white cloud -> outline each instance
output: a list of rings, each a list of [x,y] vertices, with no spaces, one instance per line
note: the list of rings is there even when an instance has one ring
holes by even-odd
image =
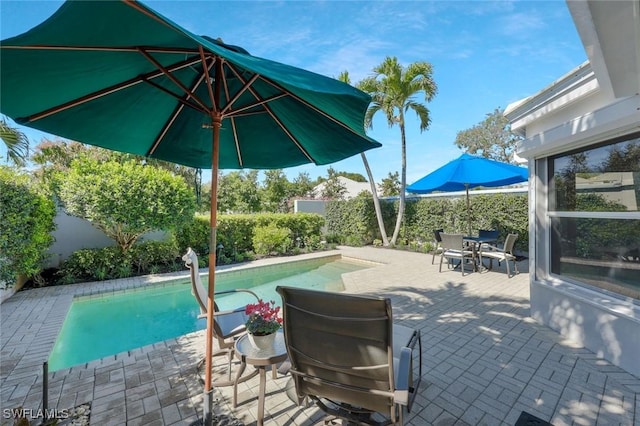
[[[515,37],[520,38],[525,37],[529,37],[532,31],[536,31],[547,26],[544,19],[538,12],[532,11],[525,13],[523,12],[510,14],[498,19],[499,28],[505,37]]]

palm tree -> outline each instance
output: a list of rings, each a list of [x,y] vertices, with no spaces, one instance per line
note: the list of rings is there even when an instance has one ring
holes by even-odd
[[[390,245],[395,245],[398,237],[404,215],[405,203],[406,175],[406,146],[405,113],[412,109],[419,118],[421,132],[427,129],[431,121],[428,108],[416,99],[417,94],[423,93],[425,102],[430,102],[437,92],[437,85],[433,79],[431,63],[425,62],[415,62],[405,68],[399,63],[396,57],[387,57],[381,64],[373,69],[374,75],[365,79],[359,83],[358,88],[372,95],[372,102],[365,116],[365,124],[371,128],[373,116],[380,110],[386,115],[389,126],[399,125],[401,136],[401,151],[402,155],[400,196],[397,219]]]
[[[375,182],[368,161],[364,152],[362,152],[361,155],[366,172],[368,176],[371,188],[373,199],[374,207],[382,241],[384,246],[388,246],[389,242],[385,227],[384,222],[382,215],[380,204],[377,194],[377,190]],[[344,71],[338,76],[338,80],[339,80],[348,84],[352,84],[351,83],[348,71]]]
[[[29,141],[26,135],[16,128],[9,125],[3,116],[0,120],[0,138],[5,143],[7,150],[7,157],[9,161],[20,167],[24,166],[28,157],[29,149]]]

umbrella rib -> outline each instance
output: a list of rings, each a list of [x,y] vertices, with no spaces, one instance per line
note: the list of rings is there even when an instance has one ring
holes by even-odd
[[[223,75],[223,86],[227,103],[222,112],[224,117],[228,118],[252,115],[257,114],[263,114],[267,111],[255,111],[247,113],[242,112],[255,107],[256,107],[284,96],[286,95],[281,94],[252,104],[246,105],[238,109],[230,111],[231,106],[239,97],[242,93],[246,92],[249,87],[259,75],[254,73],[254,77],[251,78],[249,82],[244,83],[242,87],[231,100],[227,80]],[[233,68],[228,62],[226,62],[227,66],[231,69],[239,80],[243,82],[242,78]]]
[[[182,97],[175,93],[165,88],[150,80],[144,79],[145,82],[153,86],[159,90],[175,98],[179,102],[185,106],[191,107],[199,112],[204,113],[210,112],[197,105],[192,104]],[[187,92],[188,97],[192,97]]]
[[[306,106],[342,127],[347,130],[359,136],[362,136],[351,128],[334,117],[326,113],[305,100],[296,95],[279,84],[262,76],[261,75],[260,79],[280,90],[284,93],[290,96]]]
[[[266,99],[261,99],[258,93],[249,85],[247,89],[254,97],[258,102],[251,106],[242,108],[238,111],[242,111],[255,106],[262,105],[271,117],[280,127],[289,138],[306,157],[311,162],[315,163],[315,161],[284,124],[272,111],[268,104],[271,101],[286,96],[290,93],[282,89],[282,93]],[[245,83],[244,79],[230,63],[229,67],[239,80]]]
[[[246,92],[249,87],[256,81],[259,76],[258,74],[254,74],[254,76],[245,83],[240,90],[238,90],[235,94],[228,102],[226,106],[222,109],[222,113],[225,114],[232,106],[244,92]],[[226,79],[225,78],[225,83],[226,83]],[[250,105],[249,108],[251,107]]]
[[[230,112],[225,116],[234,116],[249,115],[257,113],[263,113],[266,111],[259,111],[247,113],[243,112],[258,106],[264,106],[268,103],[273,101],[287,96],[287,94],[281,93],[283,94],[278,94],[262,100],[258,100],[257,102],[247,105],[237,109]],[[256,96],[256,94],[251,90],[253,95]]]
[[[224,117],[230,118],[235,117],[235,118],[239,117],[243,117],[261,114],[265,114],[268,112],[265,110],[260,110],[256,111],[251,111],[236,113],[228,114]]]
[[[265,99],[261,99],[254,91],[251,91],[252,95],[255,97],[257,102],[244,106],[229,113],[227,116],[237,116],[241,115],[240,112],[259,106],[263,105],[268,102],[281,98],[288,95],[286,93],[282,93]],[[248,81],[246,83],[240,72],[239,73],[234,64],[226,62],[228,67],[234,74],[243,84],[241,91],[244,92],[249,89],[251,85],[257,78],[261,78],[260,74],[257,73]],[[225,108],[226,111],[231,108],[233,102],[230,102]],[[240,96],[234,97],[234,102]]]
[[[160,133],[149,150],[147,156],[153,155],[155,151],[161,142],[164,138],[169,129],[173,124],[184,107],[186,105],[192,106],[188,103],[188,98],[191,97],[190,93],[186,93],[184,99],[181,98],[177,99],[181,102],[176,108],[169,119],[167,120]],[[195,82],[193,86],[193,91],[201,84],[205,77],[202,73]]]
[[[242,154],[241,154],[239,141],[237,131],[236,125],[234,117],[229,117],[232,126],[232,130],[234,139],[234,143],[236,148],[237,156],[239,164],[240,167],[244,167],[243,164]]]
[[[228,117],[231,124],[233,136],[233,141],[235,146],[238,163],[240,167],[244,167],[243,161],[238,134],[238,133],[234,115],[229,115]],[[222,88],[223,88],[227,105],[223,111],[227,111],[228,106],[231,106],[229,89],[227,80],[224,76],[224,73],[222,73]],[[222,60],[221,58],[218,60]]]
[[[297,147],[307,158],[310,162],[317,163],[310,155],[302,146],[285,125],[279,119],[271,110],[266,104],[265,108],[274,121],[278,124],[291,140]]]
[[[211,79],[209,73],[209,68],[205,66],[206,62],[205,54],[203,47],[199,44],[199,52],[203,66],[203,71],[206,78],[207,84],[206,84],[212,105],[212,111],[214,112],[219,109],[217,102],[217,100],[214,95],[213,89],[211,85]],[[220,60],[214,57],[212,65],[215,64],[215,60]]]
[[[142,48],[140,48],[139,52],[160,70],[164,73],[163,74],[179,87],[192,98],[206,111],[210,111],[210,108],[200,99],[194,93],[190,92],[188,88],[181,82],[171,74],[171,72],[156,60]]]
[[[136,77],[126,81],[89,94],[84,96],[29,116],[23,119],[24,122],[33,122],[49,116],[105,96],[136,85],[149,79],[156,78],[164,74],[159,69],[155,71]],[[166,70],[173,71],[193,65],[201,61],[193,58],[173,65]]]

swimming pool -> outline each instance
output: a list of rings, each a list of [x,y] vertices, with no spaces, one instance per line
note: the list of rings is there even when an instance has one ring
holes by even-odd
[[[55,371],[186,334],[206,328],[206,320],[197,318],[199,310],[196,300],[191,294],[191,288],[189,279],[118,292],[98,297],[81,297],[74,300],[64,322],[49,358],[49,371]],[[344,290],[341,274],[371,267],[365,263],[345,260],[335,257],[321,258],[226,272],[218,272],[216,279],[216,291],[238,288],[249,288],[264,300],[273,300],[280,304],[281,300],[275,289],[278,285],[302,287],[333,291]],[[216,298],[220,309],[236,308],[252,301],[252,297],[240,293]],[[202,281],[206,286],[207,280],[204,276]]]

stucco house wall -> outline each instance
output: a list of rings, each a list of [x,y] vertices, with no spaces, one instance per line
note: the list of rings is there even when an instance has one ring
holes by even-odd
[[[552,217],[558,213],[551,208],[550,168],[555,155],[565,154],[577,149],[591,149],[603,143],[639,139],[640,133],[640,1],[574,1],[567,2],[589,60],[534,95],[509,105],[505,111],[513,129],[526,137],[516,153],[529,162],[530,263],[531,316],[563,335],[640,378],[640,267],[633,262],[627,266],[633,276],[629,294],[607,290],[606,283],[599,287],[552,272]],[[626,221],[640,221],[636,195],[639,183],[627,177],[625,183],[637,189],[620,194],[629,211],[606,213],[592,213],[592,217]],[[579,216],[585,213],[561,212],[565,216]]]

